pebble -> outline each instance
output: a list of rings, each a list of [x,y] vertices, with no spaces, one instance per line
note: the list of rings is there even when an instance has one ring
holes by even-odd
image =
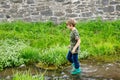
[[[59,80],[59,77],[53,77],[53,80]]]
[[[67,75],[63,75],[63,78],[67,78],[68,76]]]
[[[51,77],[45,76],[45,80],[52,80]]]
[[[63,72],[60,74],[64,75],[66,73]]]
[[[105,71],[106,69],[106,72],[109,68],[110,67],[106,67]]]
[[[26,66],[27,65],[23,64],[18,67],[20,68],[25,68]]]
[[[113,66],[113,64],[108,64],[108,66]]]
[[[12,77],[8,76],[7,75],[6,80],[10,80],[11,78]]]

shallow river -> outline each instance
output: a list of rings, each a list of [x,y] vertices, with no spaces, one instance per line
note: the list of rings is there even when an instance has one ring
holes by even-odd
[[[10,68],[4,69],[4,70],[0,72],[0,80],[3,79],[8,80],[12,80],[13,75],[16,71],[20,71],[23,72],[29,70],[30,70],[30,71],[33,76],[33,77],[37,75],[35,74],[41,74],[45,73],[45,80],[120,80],[120,63],[105,63],[101,64],[89,63],[81,63],[82,73],[77,75],[71,75],[69,71],[71,70],[71,66],[64,67],[64,68],[58,71],[56,70],[52,71],[48,70],[45,70],[35,67],[35,65],[33,65],[27,66],[23,65],[20,67],[14,68]]]

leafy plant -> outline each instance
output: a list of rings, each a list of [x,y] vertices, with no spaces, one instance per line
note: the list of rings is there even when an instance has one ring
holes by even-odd
[[[26,47],[28,48],[24,48],[24,49],[20,51],[20,57],[24,59],[25,61],[30,62],[38,62],[39,60],[39,50],[31,47]]]
[[[1,40],[0,43],[1,47],[0,45],[0,69],[3,69],[4,67],[17,66],[18,66],[24,63],[24,60],[18,56],[21,54],[19,52],[20,50],[27,46],[27,45],[22,42],[23,41],[11,40],[7,39],[5,40]]]
[[[65,46],[59,47],[61,46],[55,46],[57,47],[53,47],[46,50],[42,53],[40,55],[40,62],[41,62],[47,65],[52,65],[59,66],[66,63],[66,55],[67,51]]]

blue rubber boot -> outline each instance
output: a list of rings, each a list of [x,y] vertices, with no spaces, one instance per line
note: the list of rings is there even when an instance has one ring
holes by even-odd
[[[71,75],[72,73],[73,75],[81,73],[81,69],[79,68],[77,69],[76,69],[73,71],[71,71]]]

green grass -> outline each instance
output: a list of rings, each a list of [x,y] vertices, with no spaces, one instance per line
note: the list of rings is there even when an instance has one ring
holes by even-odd
[[[61,65],[66,63],[67,61],[66,60],[66,56],[67,50],[65,46],[61,47],[60,46],[56,46],[56,47],[49,48],[44,51],[42,51],[44,52],[40,54],[40,62],[44,64],[49,66],[50,65],[61,66]]]
[[[29,47],[27,47],[25,48],[20,51],[20,57],[24,59],[25,62],[26,60],[26,63],[31,62],[35,62],[35,63],[39,61],[40,57],[39,55],[39,51],[40,50]]]
[[[119,44],[120,39],[119,34],[120,36],[120,25],[117,24],[120,24],[119,20],[117,21],[104,21],[99,20],[95,21],[92,21],[80,23],[77,26],[82,29],[79,30],[81,34],[82,43],[81,46],[82,51],[83,50],[87,49],[90,54],[93,55],[109,55],[117,53],[119,53],[118,51],[120,48],[120,42]]]
[[[44,80],[44,76],[42,74],[41,76],[39,75],[33,76],[29,71],[27,72],[23,72],[25,73],[19,72],[15,73],[12,80]]]
[[[0,40],[0,69],[2,69],[6,67],[19,66],[19,65],[24,63],[24,62],[23,58],[18,57],[21,55],[19,52],[20,51],[26,47],[28,45],[25,44],[21,41],[15,40],[11,40],[7,39],[5,40]]]
[[[24,63],[35,62],[41,62],[48,65],[52,65],[59,66],[64,64],[67,62],[66,57],[67,52],[68,50],[66,46],[70,45],[69,44],[69,39],[70,31],[66,28],[66,24],[64,23],[62,23],[58,25],[56,25],[51,22],[37,22],[35,23],[29,22],[15,21],[17,22],[7,23],[9,22],[0,23],[0,61],[0,69],[2,69],[6,67],[14,66],[18,66]],[[105,56],[104,58],[108,58],[106,57],[109,56],[119,57],[119,58],[112,60],[119,61],[120,59],[120,36],[120,20],[112,21],[108,21],[96,20],[94,21],[78,22],[76,26],[80,34],[81,41],[81,51],[79,55],[80,59],[86,59],[90,57],[93,57],[100,56],[98,57]]]

